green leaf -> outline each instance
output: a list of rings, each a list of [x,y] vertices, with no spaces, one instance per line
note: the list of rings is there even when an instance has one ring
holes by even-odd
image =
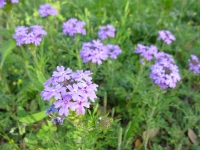
[[[7,56],[11,53],[12,49],[14,49],[16,46],[16,42],[13,40],[8,40],[8,41],[4,43],[4,44],[0,46],[0,53],[2,53],[2,57],[1,61],[0,68],[2,68],[5,60]]]
[[[18,106],[17,109],[17,116],[20,117],[24,117],[28,115],[28,114],[24,109],[22,106]]]
[[[36,122],[41,120],[47,116],[45,112],[46,112],[46,110],[44,111],[30,115],[23,117],[18,117],[18,120],[21,122],[29,124],[32,123]]]
[[[46,79],[41,71],[37,70],[36,71],[37,77],[40,83],[43,85],[43,84],[46,80]]]

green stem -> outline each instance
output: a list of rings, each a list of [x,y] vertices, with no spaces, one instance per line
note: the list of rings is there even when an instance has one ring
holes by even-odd
[[[82,69],[82,62],[80,57],[80,53],[78,47],[78,45],[79,39],[77,35],[75,38],[75,47],[76,55],[78,62],[78,68],[81,69]]]
[[[155,100],[154,101],[154,105],[150,114],[148,118],[149,118],[147,121],[147,128],[146,135],[144,139],[144,146],[145,150],[148,150],[148,144],[150,132],[151,128],[150,123],[155,113],[157,106],[158,99],[160,92],[156,92]]]
[[[7,94],[11,94],[9,87],[6,81],[6,79],[3,74],[2,68],[0,68],[0,79],[2,83],[3,87],[4,87]]]
[[[34,49],[32,49],[30,50],[33,57],[35,66],[40,70],[41,70],[41,66],[40,68],[36,54],[36,50]]]
[[[135,85],[134,87],[133,85],[133,90],[131,94],[130,93],[131,97],[132,97],[135,92],[137,88],[139,83],[140,83],[141,76],[143,72],[144,69],[143,69],[145,65],[141,65],[141,67],[139,73],[137,77],[137,81]]]

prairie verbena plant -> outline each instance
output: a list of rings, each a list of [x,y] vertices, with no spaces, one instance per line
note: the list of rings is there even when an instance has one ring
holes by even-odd
[[[0,149],[23,149],[78,150],[160,150],[168,149],[181,150],[187,149],[200,150],[199,108],[200,90],[200,64],[199,60],[200,56],[199,48],[200,42],[200,25],[199,11],[200,1],[165,0],[159,1],[135,0],[120,0],[116,1],[110,0],[99,0],[95,1],[87,0],[82,1],[48,0],[33,1],[21,0],[0,0],[0,113]]]

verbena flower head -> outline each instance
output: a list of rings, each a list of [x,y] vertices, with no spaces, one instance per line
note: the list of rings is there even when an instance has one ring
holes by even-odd
[[[54,16],[58,14],[57,10],[49,4],[48,3],[46,4],[40,5],[39,11],[38,11],[41,16],[43,17],[50,16],[48,15]]]
[[[110,58],[117,59],[118,55],[122,53],[122,51],[118,45],[107,44],[105,47],[107,50],[107,52]]]
[[[7,4],[6,0],[0,0],[0,8],[2,8]],[[10,0],[11,3],[18,3],[20,1],[18,0]]]
[[[195,73],[193,74],[200,74],[200,63],[198,57],[196,55],[192,54],[191,57],[191,59],[189,59],[189,69]]]
[[[101,26],[98,32],[98,34],[99,38],[103,40],[109,37],[115,37],[115,28],[111,25],[107,25],[105,26]]]
[[[142,56],[148,61],[152,60],[157,54],[158,52],[158,50],[156,46],[152,45],[148,47],[149,46],[145,46],[141,44],[138,44],[137,47],[137,49],[133,52],[139,54]]]
[[[94,41],[90,42],[83,43],[82,48],[80,52],[80,56],[83,60],[84,63],[86,63],[90,61],[93,63],[97,63],[98,65],[102,64],[102,61],[107,59],[108,57],[108,53],[106,48],[100,40],[92,40]]]
[[[69,21],[64,22],[62,27],[63,29],[63,34],[68,34],[70,36],[74,37],[75,34],[80,34],[85,35],[86,33],[86,29],[85,31],[84,27],[86,23],[83,21],[79,21],[79,20],[75,18],[72,18],[68,20]]]
[[[52,97],[56,101],[52,103],[54,104],[48,109],[46,113],[49,115],[53,114],[54,112],[58,112],[58,115],[62,118],[63,116],[67,116],[69,115],[69,111],[76,111],[78,115],[79,114],[84,114],[85,112],[85,108],[89,108],[90,106],[91,101],[94,102],[97,97],[95,93],[97,90],[98,85],[92,83],[92,77],[89,75],[93,74],[89,71],[85,71],[79,70],[75,72],[74,72],[69,68],[65,69],[65,67],[61,66],[57,66],[57,71],[54,71],[51,78],[47,80],[44,84],[44,89],[41,93],[41,95],[43,99],[49,101]],[[58,118],[54,118],[53,122],[58,123],[59,123]]]
[[[11,3],[18,3],[20,1],[18,0],[11,0]]]
[[[2,8],[6,5],[6,1],[4,0],[0,0],[0,8]]]
[[[156,53],[155,57],[157,64],[158,62],[163,63],[165,62],[170,63],[175,63],[175,62],[172,56],[164,52],[160,52]]]
[[[181,76],[180,78],[178,67],[173,63],[169,61],[168,60],[167,62],[165,57],[163,57],[163,61],[161,57],[159,57],[159,61],[156,61],[154,65],[152,65],[151,70],[150,77],[153,81],[155,85],[156,84],[159,85],[161,89],[165,89],[169,87],[170,88],[174,88],[176,87],[176,83],[181,80]]]
[[[173,42],[171,41],[175,41],[176,39],[174,35],[172,35],[172,33],[170,31],[166,30],[162,30],[158,32],[159,35],[158,40],[162,40],[169,45]]]
[[[33,44],[37,46],[41,44],[40,43],[42,40],[44,35],[48,34],[47,33],[44,29],[43,31],[43,27],[38,25],[34,25],[29,27],[22,26],[18,26],[15,30],[15,34],[14,32],[13,38],[16,39],[18,47],[19,46],[23,44]]]

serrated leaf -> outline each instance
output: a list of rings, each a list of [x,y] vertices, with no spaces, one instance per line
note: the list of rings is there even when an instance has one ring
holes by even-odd
[[[0,68],[2,68],[5,60],[9,53],[10,54],[12,50],[12,49],[16,47],[16,42],[13,40],[8,40],[8,41],[4,43],[4,44],[0,46],[0,52],[2,53],[2,57],[1,61]]]
[[[47,116],[45,112],[46,112],[46,110],[44,111],[30,115],[23,117],[18,117],[18,120],[21,122],[29,124],[32,123],[36,122],[41,120]]]

